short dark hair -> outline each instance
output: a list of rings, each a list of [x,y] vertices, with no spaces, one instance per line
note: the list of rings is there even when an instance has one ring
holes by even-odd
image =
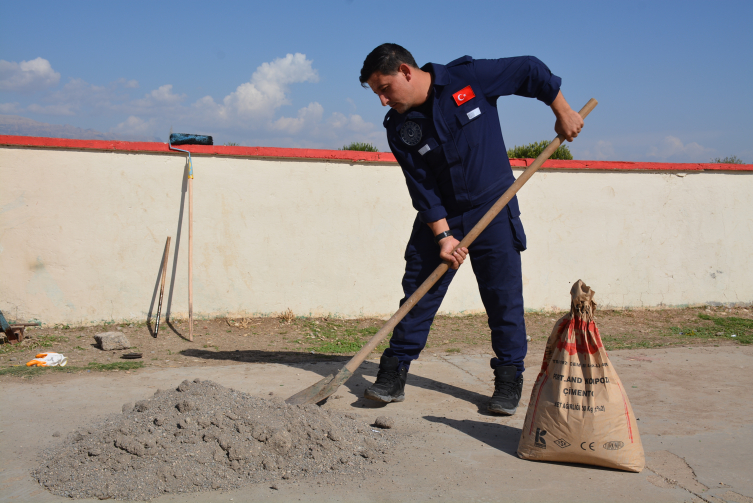
[[[378,72],[385,75],[396,74],[401,64],[406,64],[414,68],[418,67],[411,53],[400,45],[389,43],[385,43],[375,48],[365,59],[360,74],[360,82],[363,87],[368,87],[367,81],[374,73]]]

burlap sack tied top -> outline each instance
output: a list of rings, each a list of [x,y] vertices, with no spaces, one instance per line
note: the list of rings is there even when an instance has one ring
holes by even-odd
[[[644,454],[635,418],[624,388],[605,351],[594,317],[596,304],[593,291],[579,279],[571,288],[571,311],[556,322],[548,341],[541,369],[533,388],[517,453],[523,459],[591,464],[630,471],[640,472],[645,465]]]
[[[595,317],[596,302],[592,299],[596,293],[581,280],[578,280],[571,289],[571,304],[570,317],[573,318],[577,317],[584,321],[589,322],[593,321]]]

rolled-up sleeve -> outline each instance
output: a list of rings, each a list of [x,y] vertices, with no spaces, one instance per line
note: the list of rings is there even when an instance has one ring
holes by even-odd
[[[433,222],[446,217],[447,212],[442,203],[441,195],[435,178],[423,161],[418,158],[415,163],[411,155],[403,152],[389,140],[389,146],[402,169],[412,202],[413,207],[417,210],[420,220],[425,223]]]
[[[551,73],[546,65],[536,57],[529,56],[507,58],[474,60],[474,68],[478,79],[481,84],[482,90],[487,97],[495,97],[513,95],[535,98],[550,106],[558,94],[561,86],[561,78]]]

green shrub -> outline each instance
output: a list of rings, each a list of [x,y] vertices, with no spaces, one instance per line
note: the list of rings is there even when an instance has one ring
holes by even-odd
[[[376,147],[369,143],[359,142],[353,142],[348,145],[343,146],[340,150],[359,151],[376,152],[380,152]]]
[[[712,158],[710,163],[738,164],[744,164],[744,161],[735,156],[728,156],[723,158],[716,157],[718,158]]]
[[[544,139],[543,141],[537,142],[522,146],[516,146],[507,151],[508,156],[510,159],[521,158],[537,158],[551,142]],[[573,157],[567,146],[563,144],[558,148],[550,158],[551,159],[573,160]]]

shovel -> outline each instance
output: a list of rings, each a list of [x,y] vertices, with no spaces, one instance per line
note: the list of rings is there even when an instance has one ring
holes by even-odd
[[[448,263],[441,263],[423,283],[403,304],[399,309],[356,355],[335,375],[329,375],[320,381],[288,398],[285,402],[292,405],[310,404],[319,403],[335,393],[338,388],[351,377],[353,373],[368,356],[418,302],[449,268]],[[480,220],[455,248],[469,247],[478,236],[508,203],[528,180],[533,175],[564,141],[564,136],[558,135],[535,160],[516,180]],[[593,97],[579,112],[580,116],[585,119],[598,103]]]

